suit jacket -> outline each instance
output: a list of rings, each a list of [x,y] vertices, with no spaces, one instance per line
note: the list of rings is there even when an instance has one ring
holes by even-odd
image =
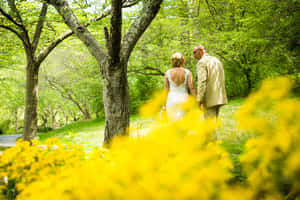
[[[216,58],[207,54],[204,54],[197,64],[197,75],[198,79],[197,96],[197,101],[203,103],[206,108],[209,108],[214,106],[227,104],[227,97],[225,87],[225,76],[223,66],[221,62]]]

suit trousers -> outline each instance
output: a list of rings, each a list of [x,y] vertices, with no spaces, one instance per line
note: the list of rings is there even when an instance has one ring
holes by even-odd
[[[221,105],[216,105],[218,106],[214,106],[209,108],[205,108],[204,111],[204,118],[207,119],[212,119],[217,120],[217,118],[218,118]],[[218,141],[218,135],[217,130],[213,132],[212,135],[212,139],[216,141],[217,139]]]
[[[205,119],[210,118],[212,118],[217,119],[219,115],[220,107],[222,106],[218,105],[217,106],[209,107],[210,108],[205,108],[204,113],[204,115]]]

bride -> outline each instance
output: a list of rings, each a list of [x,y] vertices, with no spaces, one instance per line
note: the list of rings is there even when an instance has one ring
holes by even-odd
[[[184,115],[184,111],[181,110],[178,105],[184,102],[187,98],[189,94],[188,93],[188,87],[193,96],[196,96],[196,91],[193,82],[192,77],[192,73],[187,69],[183,68],[183,67],[185,63],[185,58],[183,54],[181,53],[176,53],[172,55],[171,60],[173,68],[168,70],[165,74],[164,83],[164,88],[168,91],[168,95],[166,105],[166,110],[169,118],[175,120],[179,119]]]

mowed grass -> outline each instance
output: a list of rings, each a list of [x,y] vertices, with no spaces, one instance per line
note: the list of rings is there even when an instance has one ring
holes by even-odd
[[[82,145],[88,150],[102,146],[104,135],[105,119],[94,119],[94,120],[75,122],[59,129],[37,135],[39,140],[43,141],[51,137],[56,137],[60,139],[63,143],[69,143]],[[234,154],[238,154],[242,152],[244,144],[247,139],[247,136],[241,133],[236,127],[236,122],[234,118],[234,114],[239,108],[243,104],[244,99],[236,99],[229,101],[229,103],[221,108],[220,115],[220,119],[223,125],[217,132],[218,136],[218,139],[223,141],[223,145],[226,150],[230,153]],[[139,116],[135,115],[130,118],[131,135],[146,134],[149,127],[154,120],[153,118],[148,119],[142,118]]]
[[[44,133],[42,133],[38,135],[38,140],[43,141],[51,137],[56,137],[61,141],[64,143],[80,144],[88,148],[99,146],[102,144],[102,141],[104,137],[104,127],[105,123],[104,119],[93,119],[95,120],[82,121],[78,122],[74,122],[63,127],[59,129],[54,130]]]
[[[54,137],[58,138],[62,142],[67,144],[69,143],[83,145],[85,149],[90,150],[97,147],[101,147],[104,139],[105,119],[96,119],[92,120],[75,122],[65,126],[59,129],[54,130],[44,133],[39,134],[37,140],[44,141],[49,138]],[[153,119],[143,119],[135,115],[130,117],[131,127],[137,132],[141,131],[152,122],[155,120]]]

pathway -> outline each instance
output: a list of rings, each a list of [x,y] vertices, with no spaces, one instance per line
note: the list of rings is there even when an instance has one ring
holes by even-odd
[[[13,135],[0,135],[0,147],[10,147],[16,145],[16,139],[22,136],[20,135],[22,134],[15,134]]]

